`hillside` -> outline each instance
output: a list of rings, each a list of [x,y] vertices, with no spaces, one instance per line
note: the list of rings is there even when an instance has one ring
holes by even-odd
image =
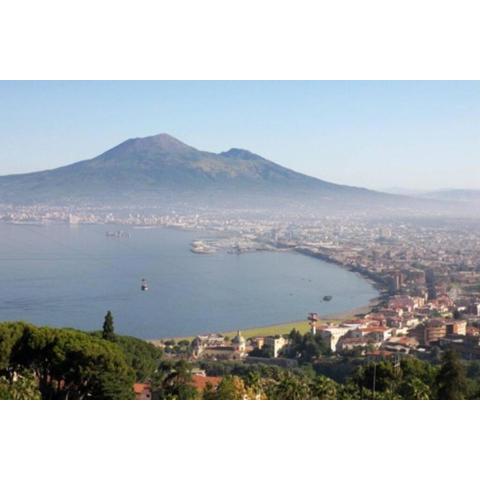
[[[235,148],[218,154],[198,150],[166,134],[130,139],[92,159],[52,170],[26,174],[0,177],[0,203],[26,204],[37,203],[48,203],[57,205],[85,203],[96,204],[142,205],[173,202],[200,203],[222,202],[240,207],[264,201],[272,205],[278,205],[278,201],[310,202],[325,206],[362,205],[379,205],[392,204],[402,197],[372,191],[365,189],[334,184],[295,172],[248,151]]]

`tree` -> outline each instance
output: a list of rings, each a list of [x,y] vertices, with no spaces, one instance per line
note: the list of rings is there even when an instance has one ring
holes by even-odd
[[[325,400],[333,400],[337,399],[337,389],[338,385],[335,381],[327,377],[322,375],[318,375],[314,380],[311,387],[312,396],[314,399]]]
[[[307,400],[311,398],[311,393],[309,384],[306,379],[287,371],[282,376],[282,378],[268,389],[267,393],[268,399],[283,400]]]
[[[262,348],[255,347],[249,354],[249,356],[253,357],[262,358],[272,358],[273,356],[273,350],[266,345],[263,345]]]
[[[290,358],[295,358],[304,363],[308,363],[316,360],[323,355],[327,355],[330,353],[330,349],[318,332],[315,336],[311,332],[307,332],[303,337],[298,330],[293,329],[289,335],[289,339],[290,343],[286,353]]]
[[[264,396],[256,392],[253,388],[246,385],[242,378],[234,375],[225,376],[215,390],[210,388],[204,391],[203,399],[214,400],[254,400],[258,398],[265,398]]]
[[[8,379],[5,377],[0,377],[0,400],[37,400],[41,399],[41,393],[40,393],[38,381],[31,371],[25,370],[15,375],[14,378]]]
[[[43,399],[133,399],[133,384],[135,380],[134,372],[126,362],[124,354],[115,344],[89,334],[69,329],[59,329],[22,324],[1,324],[0,329],[0,372],[10,383],[24,371],[30,371],[36,380]]]
[[[365,366],[358,369],[354,376],[354,379],[360,389],[362,388],[371,390],[376,393],[379,392],[395,391],[397,388],[402,376],[402,371],[389,361],[382,361],[377,363],[371,362]]]
[[[236,376],[227,376],[222,379],[216,390],[214,398],[218,400],[243,400],[246,395],[246,389],[245,385],[243,381],[240,377]]]
[[[115,341],[114,325],[113,320],[113,316],[111,312],[112,311],[108,311],[106,315],[104,320],[102,338],[105,340],[111,341]]]
[[[402,398],[408,400],[430,400],[432,395],[430,386],[424,383],[420,378],[416,377],[412,377],[402,383],[399,389],[399,392]]]
[[[128,364],[135,371],[135,381],[139,383],[147,382],[151,380],[158,368],[162,357],[162,350],[148,342],[134,337],[117,335],[115,342],[122,351]]]
[[[197,392],[193,384],[191,368],[191,365],[183,360],[176,362],[162,362],[158,370],[152,380],[152,398],[158,400],[191,400],[197,398]]]
[[[438,398],[444,400],[460,400],[466,398],[468,385],[467,386],[466,371],[457,354],[452,350],[447,350],[443,356],[440,370],[437,376],[437,390]]]

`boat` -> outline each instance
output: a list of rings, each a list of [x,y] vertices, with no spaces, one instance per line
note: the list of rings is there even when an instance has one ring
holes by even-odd
[[[146,280],[144,279],[142,279],[141,287],[141,291],[148,291],[148,287],[149,288]]]
[[[331,301],[333,297],[331,295],[327,295],[323,297],[323,300],[327,302]]]

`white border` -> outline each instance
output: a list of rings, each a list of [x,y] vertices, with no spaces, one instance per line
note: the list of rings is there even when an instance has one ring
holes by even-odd
[[[2,478],[70,479],[102,479],[151,477],[156,478],[243,479],[349,478],[362,479],[447,478],[466,478],[475,472],[477,443],[467,433],[476,431],[478,416],[470,407],[477,409],[477,402],[326,401],[226,402],[50,402],[3,402],[0,406],[2,417],[2,433],[0,440],[3,461]]]
[[[464,79],[480,78],[478,8],[476,1],[377,0],[293,1],[242,0],[109,1],[19,0],[0,4],[0,79]],[[468,436],[478,428],[477,402],[81,402],[4,402],[0,403],[1,426],[2,478],[94,479],[133,478],[144,476],[180,478],[322,478],[402,478],[463,477],[473,473],[477,442]]]
[[[163,0],[69,0],[21,0],[1,3],[0,9],[0,78],[11,79],[329,79],[478,79],[479,9],[478,2],[471,0],[328,0]]]

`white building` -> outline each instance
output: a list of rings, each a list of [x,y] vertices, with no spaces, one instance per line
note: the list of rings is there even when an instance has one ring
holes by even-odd
[[[319,331],[321,337],[327,344],[332,351],[336,351],[336,346],[338,342],[350,329],[343,327],[328,327]]]
[[[273,358],[278,358],[279,352],[288,344],[288,340],[283,337],[266,337],[265,340],[265,344],[271,351],[273,355]]]

